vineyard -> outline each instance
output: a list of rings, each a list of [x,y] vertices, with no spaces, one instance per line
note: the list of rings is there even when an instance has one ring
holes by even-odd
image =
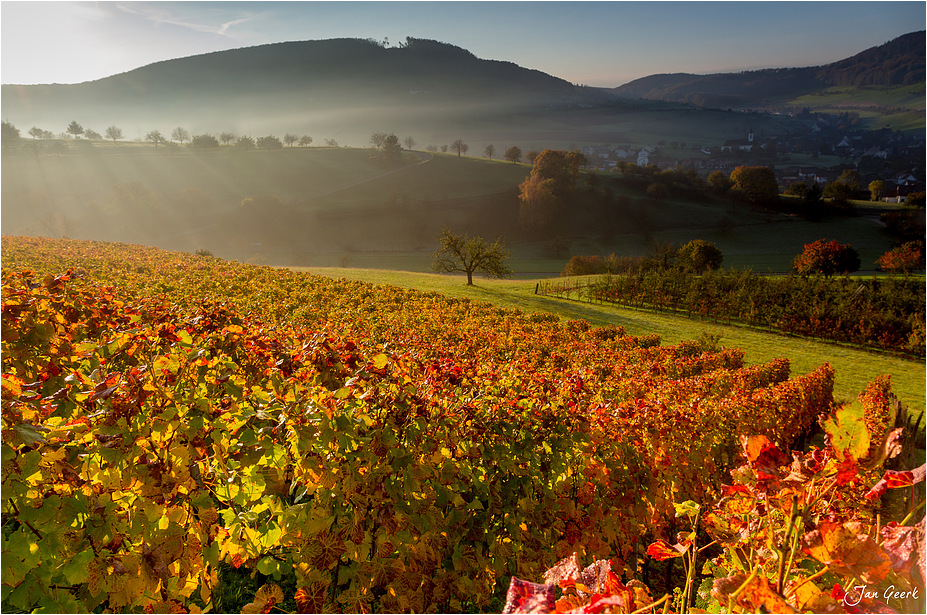
[[[417,292],[120,244],[4,236],[2,306],[3,612],[272,612],[627,612],[736,611],[921,612],[924,606],[923,466],[912,471],[903,409],[894,401],[888,375],[872,382],[853,405],[841,406],[832,400],[833,370],[826,364],[807,374],[791,375],[787,359],[746,366],[741,352],[705,339],[664,347],[656,336],[631,336],[619,329]],[[240,603],[232,601],[231,583],[257,582]]]
[[[795,335],[845,343],[922,358],[925,352],[925,294],[923,280],[897,277],[874,278],[806,276],[761,276],[749,271],[709,271],[698,275],[676,270],[655,269],[624,275],[548,281],[538,287],[541,293],[658,310],[731,323],[736,322]]]

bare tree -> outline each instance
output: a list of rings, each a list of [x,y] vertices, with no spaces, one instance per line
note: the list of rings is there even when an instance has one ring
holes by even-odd
[[[123,138],[123,134],[120,128],[113,125],[108,127],[105,131],[105,136],[110,139],[114,142],[118,140]]]
[[[496,151],[494,144],[490,144],[485,147],[484,152],[487,157],[491,160]]]
[[[179,142],[182,145],[186,141],[190,139],[190,135],[188,131],[181,127],[176,127],[172,132],[171,136],[171,140]]]
[[[404,144],[407,150],[411,150],[415,148],[416,143],[415,139],[411,136],[407,136],[404,140]]]
[[[147,141],[154,144],[155,148],[160,144],[165,142],[165,139],[160,131],[156,129],[146,134],[145,139]]]
[[[451,145],[451,150],[457,153],[458,157],[465,153],[469,150],[469,146],[461,139],[456,139]]]

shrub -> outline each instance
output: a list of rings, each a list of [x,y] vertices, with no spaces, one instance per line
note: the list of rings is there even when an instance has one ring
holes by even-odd
[[[840,244],[835,240],[827,241],[823,239],[805,245],[803,251],[794,259],[793,268],[799,275],[820,274],[827,276],[840,273],[851,273],[859,270],[861,262],[858,252],[849,244]]]
[[[922,243],[918,241],[908,242],[885,253],[876,261],[877,266],[883,271],[904,273],[906,274],[924,267],[924,256]]]
[[[601,257],[596,255],[588,256],[575,255],[570,260],[567,265],[561,273],[562,276],[575,276],[601,274],[606,272],[606,266]]]
[[[677,257],[677,263],[684,268],[695,273],[699,273],[720,268],[723,258],[721,250],[711,243],[700,239],[696,239],[688,243],[678,250]]]

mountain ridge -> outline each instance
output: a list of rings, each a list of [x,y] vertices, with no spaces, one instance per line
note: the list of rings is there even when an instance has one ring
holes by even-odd
[[[843,60],[824,65],[806,67],[765,69],[735,73],[715,73],[704,75],[688,73],[666,73],[647,76],[610,90],[616,97],[680,103],[703,107],[748,106],[762,106],[822,90],[834,86],[867,86],[890,87],[925,83],[925,31],[917,31],[896,38],[882,45],[872,47]]]

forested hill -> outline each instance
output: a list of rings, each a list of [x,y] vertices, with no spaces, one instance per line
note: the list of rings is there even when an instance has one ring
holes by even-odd
[[[749,107],[778,102],[827,89],[833,86],[872,86],[891,87],[925,83],[925,31],[918,31],[899,37],[883,45],[871,48],[844,60],[823,66],[775,69],[703,75],[683,73],[653,75],[636,80],[611,90],[620,97],[675,102],[706,107]]]
[[[302,116],[314,112],[343,113],[350,110],[385,114],[392,108],[503,104],[507,107],[528,104],[539,106],[585,102],[605,96],[601,91],[577,86],[556,77],[509,62],[480,59],[464,49],[435,41],[409,38],[404,46],[388,47],[372,40],[340,39],[280,43],[217,52],[161,62],[95,81],[68,85],[2,85],[4,116],[21,125],[58,123],[79,117],[84,124],[138,121],[154,125],[160,120],[196,124],[200,114],[222,115],[227,122],[237,119],[252,126],[257,116]],[[109,119],[104,118],[100,110],[105,108]]]

